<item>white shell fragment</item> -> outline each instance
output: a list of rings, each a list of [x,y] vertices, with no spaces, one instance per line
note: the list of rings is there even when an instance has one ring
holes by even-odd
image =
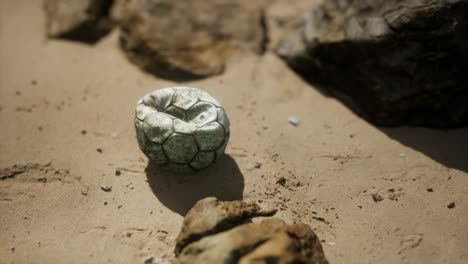
[[[175,171],[197,171],[207,167],[218,159],[224,153],[230,135],[229,120],[220,103],[206,92],[194,88],[184,87],[171,87],[158,90],[146,95],[137,102],[134,121],[138,143],[140,148],[148,158],[163,167]]]
[[[288,122],[294,126],[298,126],[300,124],[300,120],[297,118],[293,116],[291,116],[288,118]]]

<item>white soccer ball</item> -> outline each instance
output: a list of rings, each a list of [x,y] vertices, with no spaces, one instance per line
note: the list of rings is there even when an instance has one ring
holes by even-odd
[[[137,102],[135,117],[135,124],[137,139],[140,148],[148,158],[162,167],[174,171],[188,172],[201,170],[207,167],[223,155],[230,136],[229,120],[224,110],[219,102],[207,93],[198,89],[186,87],[171,87],[158,90],[148,94]]]

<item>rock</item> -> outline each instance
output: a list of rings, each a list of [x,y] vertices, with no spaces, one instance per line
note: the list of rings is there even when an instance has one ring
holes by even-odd
[[[227,202],[221,202],[214,198],[207,198],[198,202],[189,212],[185,218],[181,232],[178,238],[175,252],[177,257],[176,262],[181,264],[190,263],[313,263],[328,263],[324,255],[320,241],[310,227],[304,224],[298,224],[288,225],[278,218],[269,218],[257,223],[246,221],[257,216],[272,216],[277,211],[262,211],[260,207],[254,203],[247,203],[239,201]]]
[[[154,257],[152,256],[147,257],[144,261],[144,264],[153,264],[154,262]]]
[[[266,37],[264,30],[262,8],[251,1],[245,0],[230,1],[220,0],[206,0],[202,1],[192,0],[183,1],[161,0],[130,0],[113,10],[113,16],[119,18],[121,25],[121,46],[129,59],[134,63],[148,72],[164,78],[173,79],[187,78],[187,79],[203,77],[221,73],[228,59],[238,50],[245,50],[259,53],[263,52]]]
[[[109,33],[113,26],[113,24],[109,18],[109,12],[113,2],[113,0],[45,0],[44,7],[46,14],[46,29],[48,37],[61,38],[79,41],[91,44],[97,42],[100,38]]]
[[[296,126],[298,126],[300,124],[300,120],[297,118],[293,116],[289,116],[291,117],[288,117],[288,121],[291,125]]]
[[[468,2],[463,0],[370,0],[362,1],[340,0],[329,0],[304,15],[304,23],[276,46],[276,53],[303,77],[341,99],[369,120],[379,125],[399,125],[403,124],[439,127],[453,127],[468,125],[468,95],[466,91],[468,60],[467,32],[468,28]]]
[[[110,185],[101,185],[101,190],[105,191],[106,192],[111,192],[112,190],[112,186]]]
[[[183,226],[177,238],[175,253],[178,255],[185,246],[205,236],[217,233],[231,228],[255,217],[262,216],[270,216],[275,214],[276,210],[263,211],[256,203],[248,203],[240,201],[222,202],[213,197],[209,197],[197,202],[187,214],[184,219]]]

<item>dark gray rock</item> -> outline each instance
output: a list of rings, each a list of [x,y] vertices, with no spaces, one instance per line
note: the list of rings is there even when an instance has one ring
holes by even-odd
[[[109,17],[110,9],[113,3],[113,0],[44,0],[44,9],[46,13],[46,29],[48,37],[68,39],[88,43],[95,43],[112,29],[113,25]]]
[[[399,125],[404,124],[437,127],[455,127],[468,125],[468,35],[468,0],[459,0],[329,0],[304,15],[304,23],[281,42],[276,49],[277,54],[302,76],[328,93],[338,97],[369,120],[380,125]]]
[[[242,0],[231,1],[219,0],[188,0],[184,1],[162,0],[129,0],[121,6],[113,10],[113,16],[118,17],[121,24],[121,46],[131,61],[148,72],[164,78],[175,79],[181,76],[189,78],[203,77],[221,73],[228,59],[238,50],[245,50],[259,53],[263,52],[265,39],[262,8],[252,1]]]

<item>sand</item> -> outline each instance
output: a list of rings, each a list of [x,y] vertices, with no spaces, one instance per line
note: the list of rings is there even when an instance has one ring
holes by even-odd
[[[323,242],[325,253],[331,263],[468,263],[468,129],[438,130],[405,127],[381,128],[368,123],[334,98],[328,97],[301,79],[270,51],[263,56],[243,55],[232,60],[223,75],[183,84],[207,90],[223,104],[231,119],[231,137],[226,156],[213,167],[194,175],[178,176],[160,172],[148,165],[147,159],[138,148],[133,127],[134,105],[139,98],[152,90],[178,84],[150,76],[129,63],[118,47],[118,30],[114,31],[94,46],[60,40],[47,40],[44,36],[44,20],[40,1],[3,1],[0,5],[0,169],[3,175],[11,175],[0,181],[0,263],[142,263],[150,256],[157,257],[171,252],[185,213],[199,199],[212,195],[224,200],[241,199],[256,201],[265,208],[279,208],[278,216],[289,222],[303,222],[312,226]],[[291,115],[301,120],[297,127],[287,123]],[[112,191],[102,191],[101,185],[112,185]]]

